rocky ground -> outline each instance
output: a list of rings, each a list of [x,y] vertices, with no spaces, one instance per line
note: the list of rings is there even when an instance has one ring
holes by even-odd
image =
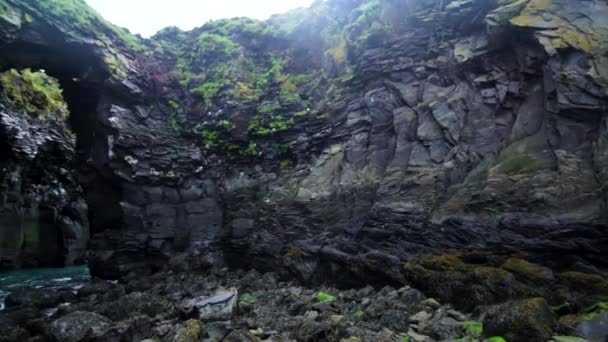
[[[558,322],[553,308],[542,298],[532,298],[483,307],[471,313],[460,312],[408,286],[397,288],[389,286],[378,288],[368,286],[356,289],[339,289],[328,287],[307,288],[290,281],[280,281],[275,273],[261,274],[255,271],[231,271],[224,269],[204,272],[181,272],[165,271],[149,276],[130,275],[116,282],[94,280],[75,291],[70,289],[55,291],[36,289],[19,289],[6,299],[7,310],[0,312],[0,341],[214,341],[411,341],[415,342],[446,341],[586,341],[580,337],[554,336],[561,333],[585,334],[589,341],[603,341],[608,314],[601,313],[574,331],[566,326],[564,321]]]

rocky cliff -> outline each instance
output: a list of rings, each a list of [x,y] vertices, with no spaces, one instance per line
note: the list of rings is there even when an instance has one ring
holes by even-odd
[[[158,270],[168,265],[189,269],[223,265],[272,271],[310,283],[329,281],[342,285],[369,283],[410,283],[454,302],[465,308],[504,300],[541,295],[553,301],[584,297],[587,304],[608,291],[604,276],[608,246],[606,210],[608,171],[608,4],[602,0],[444,0],[329,0],[263,21],[236,19],[215,21],[188,32],[169,27],[146,41],[110,24],[78,0],[27,1],[7,0],[0,3],[0,67],[41,69],[59,80],[70,114],[69,125],[77,137],[75,155],[67,146],[58,152],[65,161],[56,161],[37,143],[42,165],[26,166],[60,175],[63,167],[84,189],[90,226],[89,262],[95,275],[112,278],[137,270]],[[14,171],[32,163],[36,152],[21,160],[17,150],[37,139],[10,138],[30,132],[48,137],[49,125],[18,110],[4,108],[2,125],[11,153],[1,179],[9,185]],[[548,279],[529,278],[529,261],[555,270]],[[4,202],[20,211],[32,206],[21,200]],[[16,184],[21,199],[29,186]],[[12,212],[1,217],[4,223],[16,214]],[[537,280],[546,285],[539,291],[534,285]],[[28,220],[28,214],[18,214],[20,222]],[[48,164],[58,165],[58,170],[47,169]],[[27,184],[44,184],[39,178]]]

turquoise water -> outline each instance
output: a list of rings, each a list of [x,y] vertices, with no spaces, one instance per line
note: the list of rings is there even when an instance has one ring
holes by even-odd
[[[0,310],[4,309],[4,300],[10,293],[11,289],[16,287],[27,286],[38,288],[67,288],[65,287],[77,288],[90,279],[89,268],[85,265],[77,266],[61,268],[48,268],[30,269],[6,272],[0,272]]]

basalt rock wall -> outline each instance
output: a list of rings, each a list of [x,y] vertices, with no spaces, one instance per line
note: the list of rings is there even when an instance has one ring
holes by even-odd
[[[55,13],[40,5],[11,0],[6,5],[14,15],[2,28],[3,66],[43,67],[66,85],[89,92],[66,96],[77,139],[78,174],[86,195],[92,236],[89,261],[95,274],[112,278],[133,270],[159,269],[169,262],[176,267],[206,267],[219,264],[277,270],[306,281],[371,281],[408,282],[413,277],[401,268],[403,262],[424,254],[462,253],[473,261],[514,254],[543,264],[602,274],[608,241],[605,215],[608,153],[608,56],[608,4],[602,0],[436,1],[328,1],[260,22],[244,19],[213,22],[189,32],[168,28],[148,40],[140,40],[92,15],[84,24],[59,20],[75,13]],[[74,63],[64,62],[78,55]]]

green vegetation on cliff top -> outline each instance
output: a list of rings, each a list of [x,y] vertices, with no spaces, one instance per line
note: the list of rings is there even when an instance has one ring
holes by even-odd
[[[204,32],[198,37],[198,43],[200,48],[206,57],[231,58],[234,53],[238,51],[239,45],[234,42],[228,37],[216,34]]]
[[[317,93],[329,90],[332,83],[341,81],[344,74],[351,74],[351,68],[348,64],[348,51],[359,48],[370,41],[378,41],[376,31],[383,33],[390,29],[388,20],[382,16],[387,11],[384,2],[376,0],[368,1],[359,0],[351,3],[338,5],[332,2],[317,1],[309,8],[299,9],[275,16],[266,21],[243,18],[226,19],[210,22],[190,32],[185,32],[175,28],[164,29],[150,40],[153,50],[174,63],[173,73],[185,89],[194,96],[191,108],[220,116],[185,129],[184,133],[191,131],[202,138],[202,145],[235,156],[256,156],[259,148],[265,154],[268,146],[262,142],[269,137],[292,128],[297,120],[315,119],[323,103],[315,100]],[[247,132],[231,132],[219,122],[236,113],[249,114]],[[299,48],[313,53],[308,60],[302,60]],[[243,133],[249,136],[245,139],[241,138]]]
[[[42,1],[34,1],[18,2],[18,4],[30,10],[35,16],[48,17],[57,22],[57,26],[81,35],[90,36],[97,38],[103,41],[104,36],[109,35],[113,35],[128,48],[137,51],[142,51],[146,48],[142,43],[139,38],[131,34],[125,29],[116,26],[112,24],[99,15],[95,10],[88,6],[84,0],[46,0]]]

